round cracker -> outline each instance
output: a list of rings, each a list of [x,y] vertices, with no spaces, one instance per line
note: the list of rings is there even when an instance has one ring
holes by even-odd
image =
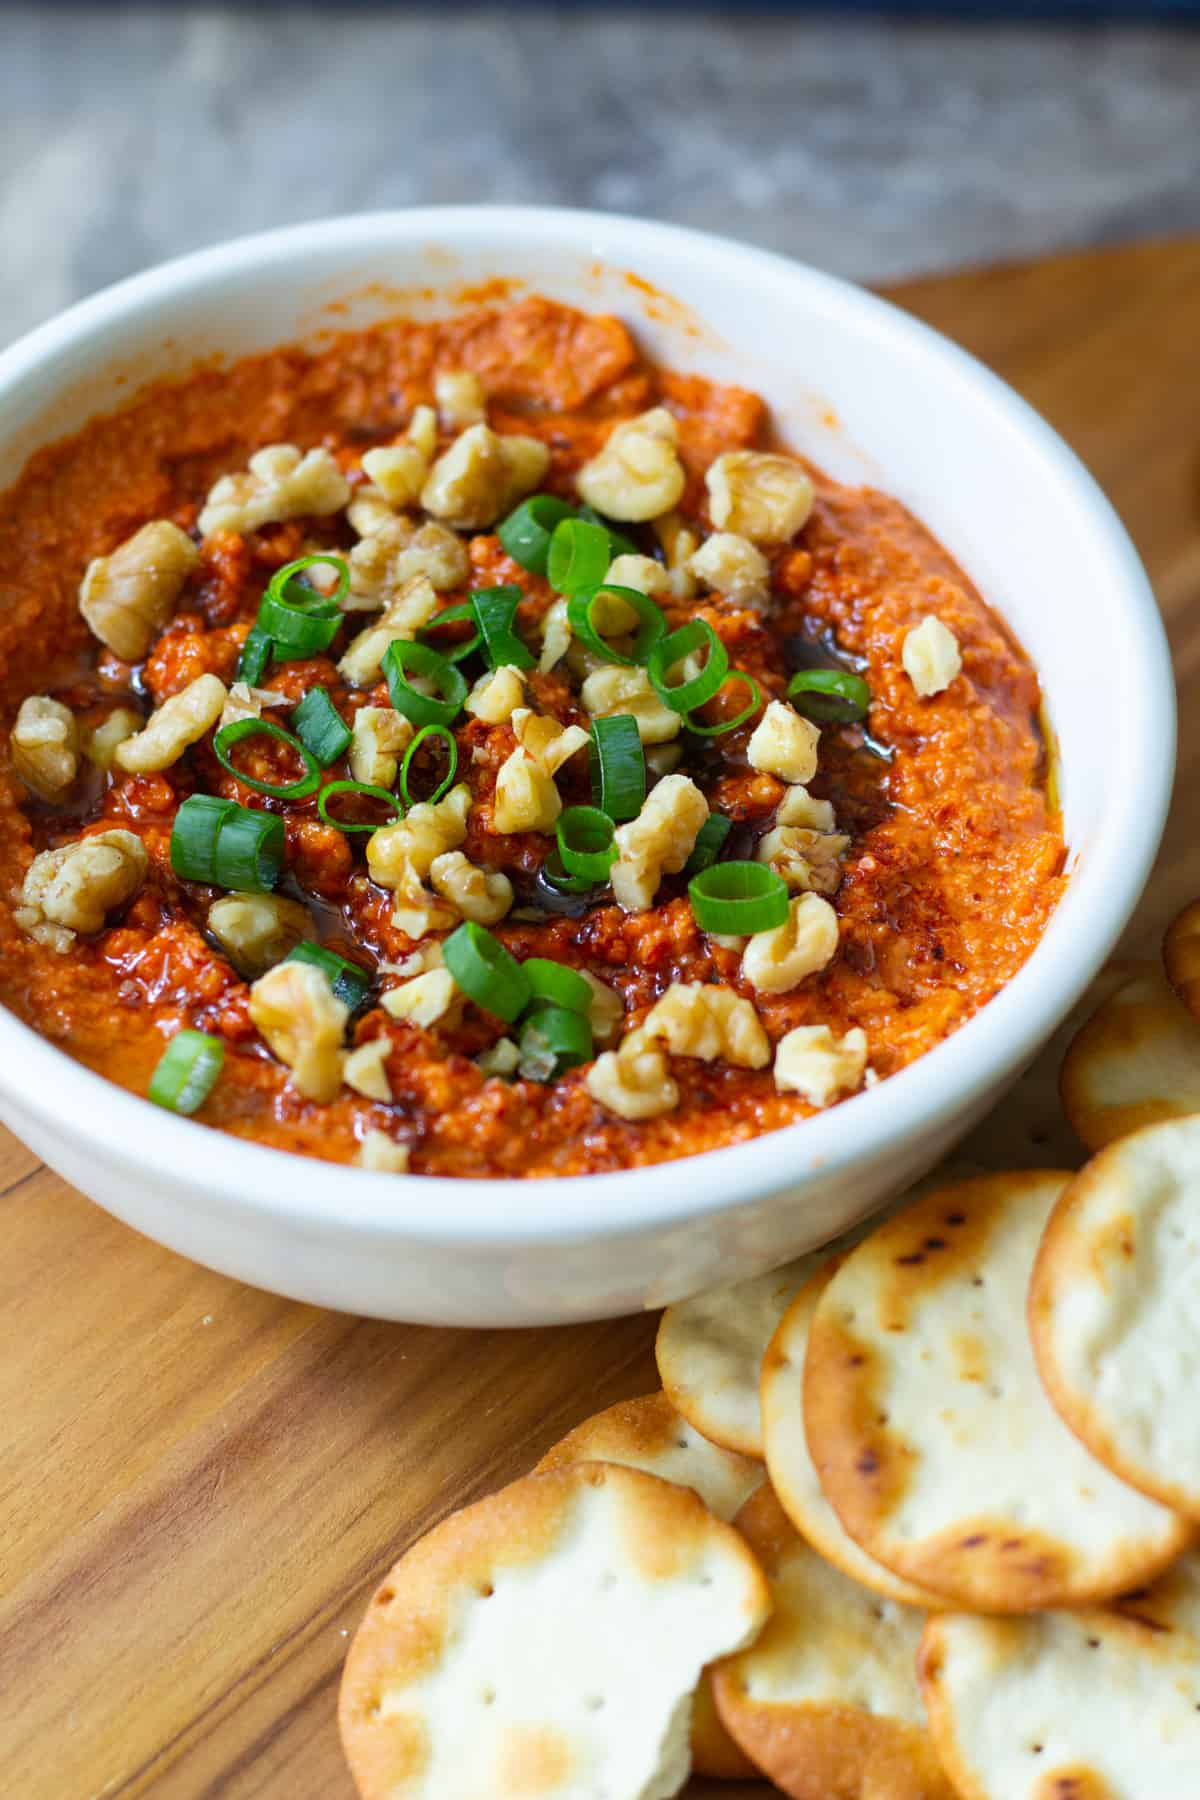
[[[929,1617],[919,1663],[932,1734],[940,1757],[963,1800],[1195,1800],[1200,1775],[1200,1645],[1189,1632],[1099,1609],[1004,1619],[945,1614]]]
[[[833,1259],[812,1276],[789,1306],[764,1356],[760,1385],[766,1467],[774,1492],[794,1526],[829,1563],[860,1585],[901,1604],[926,1609],[943,1607],[946,1601],[930,1589],[906,1581],[875,1561],[846,1532],[823,1491],[808,1447],[803,1415],[803,1377],[811,1321],[821,1296],[844,1258]]]
[[[536,1474],[582,1461],[604,1461],[635,1468],[692,1489],[713,1514],[729,1522],[764,1479],[763,1464],[712,1444],[676,1412],[665,1394],[660,1392],[617,1404],[583,1422],[547,1452],[535,1470]],[[712,1697],[707,1670],[696,1689],[691,1722],[691,1751],[693,1772],[711,1778],[734,1780],[756,1779],[759,1772],[727,1734]]]
[[[404,1554],[376,1592],[351,1647],[342,1679],[339,1716],[343,1745],[362,1800],[476,1800],[484,1794],[541,1795],[580,1800],[602,1791],[612,1800],[671,1794],[687,1779],[690,1699],[704,1664],[753,1640],[770,1608],[763,1573],[739,1533],[713,1516],[690,1491],[632,1469],[582,1463],[524,1479],[446,1520]]]
[[[812,1319],[804,1378],[804,1406],[808,1440],[823,1488],[850,1536],[887,1568],[963,1607],[1000,1612],[1083,1604],[1147,1583],[1188,1545],[1192,1533],[1187,1521],[1113,1477],[1064,1425],[1041,1387],[1025,1322],[1025,1299],[1042,1231],[1067,1178],[1056,1172],[993,1175],[930,1193],[852,1252],[828,1284]]]
[[[1163,943],[1163,959],[1168,981],[1192,1017],[1200,1022],[1200,901],[1194,901],[1180,913],[1168,928]]]
[[[759,1375],[763,1354],[793,1296],[822,1262],[825,1251],[806,1255],[767,1274],[701,1294],[665,1309],[655,1342],[658,1368],[665,1392],[678,1412],[711,1442],[746,1456],[762,1458],[763,1444],[759,1402]]]
[[[1041,1378],[1059,1414],[1097,1458],[1122,1479],[1178,1511],[1200,1520],[1200,1412],[1196,1405],[1200,1351],[1200,1116],[1154,1126],[1118,1141],[1094,1158],[1067,1188],[1051,1215],[1035,1264],[1028,1302],[1029,1324]]]
[[[746,1504],[737,1522],[766,1571],[773,1604],[772,1616],[754,1645],[722,1663],[714,1673],[714,1691],[726,1726],[779,1789],[800,1800],[953,1800],[951,1788],[940,1769],[928,1731],[914,1666],[925,1615],[869,1592],[823,1561],[796,1532],[771,1489],[766,1486]]]
[[[1152,968],[1111,995],[1073,1040],[1064,1061],[1060,1081],[1061,1100],[1072,1127],[1085,1146],[1093,1152],[1145,1126],[1200,1111],[1200,1026],[1185,1008],[1160,971]]]

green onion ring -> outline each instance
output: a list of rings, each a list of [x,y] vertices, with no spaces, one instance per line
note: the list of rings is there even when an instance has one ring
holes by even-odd
[[[236,679],[252,687],[257,686],[261,681],[271,660],[273,649],[273,644],[269,634],[256,622],[251,628],[243,644],[236,671]]]
[[[605,527],[576,517],[562,519],[556,526],[551,537],[547,557],[547,576],[551,585],[560,593],[569,595],[579,589],[594,587],[602,583],[612,559],[610,535]]]
[[[445,939],[442,946],[444,963],[459,988],[476,1004],[510,1023],[514,1023],[531,999],[530,983],[521,966],[491,933],[474,921],[466,921]]]
[[[581,805],[569,807],[559,815],[555,827],[559,855],[565,871],[572,876],[586,877],[594,884],[607,880],[611,868],[617,857],[614,822],[608,814],[595,807]]]
[[[576,969],[548,958],[534,957],[526,959],[521,965],[529,982],[532,994],[531,1007],[545,1003],[567,1008],[590,1017],[593,994],[588,982]]]
[[[345,834],[372,833],[382,828],[382,824],[392,824],[404,817],[404,808],[394,793],[383,787],[350,780],[342,780],[326,784],[321,790],[318,802],[318,814],[324,822]],[[391,806],[394,810],[394,818],[381,822],[360,822],[344,821],[328,814],[328,800],[339,793],[352,793],[365,796]]]
[[[787,697],[795,701],[797,711],[815,723],[848,724],[860,723],[867,718],[871,700],[871,691],[866,681],[859,675],[844,671],[820,669],[801,670],[793,676],[786,690]]]
[[[306,555],[287,564],[276,571],[268,584],[264,598],[279,600],[299,610],[319,613],[326,608],[339,608],[348,594],[350,582],[350,569],[347,559],[334,553],[321,552]],[[325,595],[298,580],[306,568],[321,564],[331,566],[338,572],[338,584],[332,595]],[[293,595],[293,587],[297,590],[298,598]]]
[[[405,806],[410,807],[418,803],[409,789],[409,769],[415,754],[422,743],[436,737],[445,743],[447,750],[447,773],[430,794],[424,797],[428,804],[436,804],[452,786],[458,767],[458,747],[453,733],[448,727],[440,725],[428,725],[421,728],[415,735],[405,751],[399,773],[399,784],[400,794]]]
[[[636,544],[593,508],[585,504],[576,509],[578,518],[590,524],[597,525],[607,532],[609,539],[609,549],[610,559],[615,559],[618,555],[639,554]]]
[[[211,1092],[220,1074],[224,1062],[225,1046],[220,1038],[191,1029],[178,1030],[164,1051],[151,1076],[147,1092],[148,1099],[162,1108],[187,1116],[196,1112]]]
[[[690,714],[684,717],[685,728],[694,735],[704,737],[715,737],[731,731],[746,723],[763,704],[762,690],[754,677],[739,669],[729,671],[722,683],[722,688],[732,682],[742,682],[750,689],[751,697],[746,706],[732,718],[723,720],[714,726],[698,724]]]
[[[516,611],[523,597],[521,589],[512,584],[472,591],[468,598],[482,638],[485,658],[492,669],[509,665],[524,669],[533,668],[535,660],[514,629]]]
[[[482,636],[472,607],[469,602],[462,602],[445,609],[434,617],[417,633],[417,641],[422,644],[429,644],[431,635],[443,625],[470,622],[474,628],[467,638],[451,644],[439,652],[447,662],[455,664],[463,660],[480,647]]]
[[[185,800],[176,813],[170,844],[171,869],[181,878],[242,892],[269,892],[274,888],[282,868],[285,846],[285,827],[281,816],[245,807],[217,796],[195,795]]]
[[[594,1048],[590,1019],[576,1010],[549,1004],[537,1008],[525,1021],[519,1040],[521,1056],[519,1071],[525,1079],[548,1080],[592,1059]]]
[[[636,720],[629,713],[596,718],[592,721],[589,762],[594,803],[612,819],[619,822],[637,817],[646,796],[646,769],[644,753]]]
[[[724,814],[712,813],[701,827],[683,871],[684,875],[690,878],[715,863],[732,828],[733,821]]]
[[[199,794],[185,799],[176,812],[170,843],[170,859],[173,872],[182,879],[219,886],[217,872],[217,848],[221,826],[239,809],[236,802],[218,796]]]
[[[644,665],[651,659],[654,650],[667,633],[667,621],[660,608],[647,596],[638,590],[618,585],[603,584],[574,591],[568,598],[568,619],[573,634],[592,652],[607,661],[629,667]],[[630,656],[621,655],[600,634],[592,620],[593,608],[601,594],[615,597],[634,611],[640,621]]]
[[[541,866],[541,873],[551,885],[565,893],[583,894],[591,891],[597,884],[588,877],[573,876],[565,870],[557,845],[547,855]]]
[[[496,533],[506,553],[526,570],[545,577],[552,533],[559,523],[576,515],[570,505],[552,495],[538,494],[526,499],[496,527]]]
[[[327,768],[346,752],[352,740],[352,732],[342,719],[325,688],[318,685],[307,692],[291,714],[291,723],[299,740],[311,753],[322,768]]]
[[[354,1011],[362,1004],[371,988],[372,980],[370,973],[359,965],[322,946],[306,940],[298,944],[284,960],[304,963],[318,968],[326,975],[337,998]]]
[[[676,712],[684,716],[716,696],[728,672],[728,652],[708,620],[696,618],[657,641],[649,656],[647,670],[651,683],[662,700]],[[668,672],[676,664],[699,649],[707,649],[705,665],[697,676],[677,684],[670,684],[667,679]]]
[[[754,862],[732,860],[713,864],[691,878],[688,889],[692,909],[697,925],[705,932],[721,935],[745,935],[773,929],[787,922],[789,906],[789,891],[781,876],[767,865]]]
[[[213,739],[213,750],[222,766],[246,787],[272,798],[281,799],[302,799],[315,792],[320,785],[321,769],[314,754],[292,734],[268,719],[260,718],[244,718],[220,727]],[[277,784],[263,782],[242,772],[233,761],[231,753],[237,744],[253,736],[266,736],[283,743],[303,761],[306,771],[303,777],[291,783]]]
[[[329,648],[342,623],[340,603],[349,589],[349,565],[344,558],[330,554],[318,553],[298,559],[279,569],[271,579],[260,603],[255,627],[272,639],[273,654],[280,660],[294,660],[322,653]],[[332,565],[338,572],[338,587],[332,596],[324,596],[298,580],[303,570],[318,564]]]
[[[381,662],[394,709],[410,719],[417,727],[428,724],[451,725],[459,714],[468,692],[467,680],[452,663],[428,645],[401,639],[389,645]],[[431,679],[441,691],[442,699],[436,699],[418,692],[407,679],[410,670],[419,677]]]

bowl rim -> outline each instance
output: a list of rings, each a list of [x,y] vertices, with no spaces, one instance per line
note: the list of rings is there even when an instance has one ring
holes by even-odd
[[[856,284],[781,255],[703,231],[621,215],[547,206],[448,206],[351,214],[240,237],[160,264],[86,298],[0,352],[0,394],[70,348],[94,348],[94,362],[103,363],[103,332],[146,308],[189,296],[240,273],[267,273],[313,250],[370,253],[435,239],[460,248],[516,236],[523,250],[566,247],[621,268],[636,269],[641,251],[669,249],[681,264],[734,262],[743,282],[804,289],[808,305],[836,309],[905,357],[920,357],[1021,438],[1047,486],[1072,497],[1113,566],[1132,670],[1124,729],[1138,778],[1118,787],[1085,869],[1073,876],[1055,917],[1075,927],[1039,944],[1012,980],[958,1031],[888,1080],[804,1121],[736,1144],[656,1165],[597,1174],[527,1179],[381,1174],[269,1147],[166,1113],[88,1069],[0,1007],[0,1086],[21,1110],[154,1179],[187,1186],[213,1203],[281,1224],[422,1242],[504,1246],[560,1244],[650,1232],[742,1208],[791,1186],[871,1162],[895,1140],[950,1117],[1028,1060],[1077,999],[1113,948],[1138,901],[1159,844],[1171,796],[1175,741],[1175,693],[1169,650],[1151,584],[1113,507],[1077,456],[1037,412],[986,366],[932,328]]]

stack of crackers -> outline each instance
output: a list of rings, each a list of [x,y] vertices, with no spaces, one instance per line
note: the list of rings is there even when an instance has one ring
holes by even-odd
[[[522,1481],[446,1520],[400,1559],[374,1597],[347,1660],[341,1699],[342,1740],[363,1800],[667,1800],[696,1772],[721,1778],[764,1778],[799,1800],[1200,1800],[1200,1154],[1200,904],[1167,934],[1165,966],[1130,965],[1068,1049],[1060,1084],[1067,1117],[1093,1157],[1080,1172],[1005,1170],[930,1188],[865,1234],[772,1273],[668,1308],[657,1339],[662,1392],[620,1404],[578,1426]]]

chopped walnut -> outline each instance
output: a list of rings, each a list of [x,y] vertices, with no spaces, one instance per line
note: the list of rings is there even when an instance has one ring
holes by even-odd
[[[830,832],[821,832],[798,826],[776,826],[761,839],[757,848],[757,860],[772,867],[792,889],[831,894],[840,886],[843,875],[842,860],[851,842],[847,835]]]
[[[856,1090],[863,1082],[868,1048],[866,1035],[861,1028],[853,1028],[838,1040],[827,1025],[794,1028],[777,1045],[773,1076],[780,1092],[795,1091],[815,1107],[825,1107],[840,1094]]]
[[[393,642],[414,640],[418,631],[438,612],[438,597],[432,585],[424,576],[410,581],[388,605],[376,623],[362,632],[351,642],[338,664],[339,673],[351,686],[371,687],[380,679],[384,654]]]
[[[923,698],[933,696],[948,687],[961,672],[962,662],[959,644],[953,633],[935,616],[927,616],[920,625],[908,631],[902,646],[902,664],[917,694]]]
[[[499,436],[483,423],[467,428],[435,463],[420,497],[425,511],[463,530],[488,528],[539,483],[549,466],[550,452],[540,439],[515,435]]]
[[[471,574],[467,547],[452,530],[430,521],[419,526],[405,516],[391,514],[371,536],[365,537],[351,550],[348,558],[349,587],[343,611],[374,611],[393,601],[411,582],[421,578],[439,593],[463,585]]]
[[[20,905],[13,917],[25,934],[63,954],[68,950],[76,934],[95,935],[103,929],[108,914],[132,898],[142,884],[150,863],[142,839],[125,829],[114,829],[86,837],[36,855],[25,876]]]
[[[542,619],[542,647],[538,667],[544,673],[552,669],[566,654],[572,643],[572,634],[568,617],[568,603],[565,597],[553,603]]]
[[[594,1042],[604,1047],[614,1041],[624,1016],[624,1004],[621,996],[601,980],[585,970],[578,970],[592,991],[589,1015]]]
[[[400,758],[414,735],[414,727],[408,719],[389,707],[365,706],[354,717],[348,758],[351,776],[356,781],[369,785],[391,789],[396,781]]]
[[[91,631],[119,657],[132,663],[141,660],[172,612],[185,581],[198,564],[199,552],[189,537],[174,524],[160,520],[147,524],[109,555],[89,562],[79,593],[79,609]]]
[[[746,605],[761,605],[769,594],[770,566],[766,558],[749,538],[730,532],[717,532],[710,536],[690,558],[688,568],[709,588],[728,595]]]
[[[815,893],[807,892],[790,901],[788,919],[778,927],[752,934],[742,957],[741,971],[743,978],[758,991],[768,993],[789,992],[809,976],[824,969],[837,953],[839,937],[837,914],[828,901]]]
[[[697,835],[709,814],[708,804],[699,788],[687,776],[672,773],[659,782],[646,799],[637,818],[618,828],[615,835],[618,857],[611,870],[612,894],[625,911],[641,911],[651,906],[663,875],[680,871],[691,852]]]
[[[801,827],[825,833],[833,833],[836,823],[834,808],[829,801],[813,798],[802,784],[790,786],[776,812],[776,824],[781,827],[792,826]]]
[[[22,702],[12,729],[10,744],[13,768],[26,787],[46,801],[56,802],[65,796],[75,782],[79,765],[79,734],[75,716],[68,707],[50,697],[30,695]]]
[[[678,741],[648,746],[643,754],[647,769],[657,777],[662,777],[675,771],[683,760],[683,747]]]
[[[630,588],[649,596],[668,594],[672,592],[671,575],[664,565],[647,556],[635,554],[624,554],[615,558],[610,564],[605,577],[605,583]]]
[[[639,1045],[660,1043],[672,1053],[711,1061],[719,1058],[740,1067],[763,1068],[770,1060],[770,1046],[752,1002],[727,987],[698,982],[688,983],[675,982],[662,995],[633,1036]]]
[[[475,683],[464,704],[466,711],[488,724],[501,724],[510,720],[514,712],[524,704],[524,673],[514,665],[503,665],[483,674]]]
[[[386,1104],[392,1100],[392,1093],[385,1065],[390,1049],[388,1038],[375,1038],[357,1047],[346,1055],[343,1064],[343,1078],[346,1084],[363,1096]]]
[[[578,470],[575,484],[583,500],[602,514],[615,520],[635,522],[652,520],[677,506],[685,487],[685,473],[677,454],[678,426],[673,416],[661,406],[614,427],[601,450]]]
[[[468,370],[439,372],[435,378],[435,397],[438,413],[445,426],[458,430],[486,421],[487,412],[485,391],[477,375]]]
[[[298,943],[315,936],[308,910],[301,903],[274,894],[231,893],[217,900],[209,907],[206,926],[242,976],[253,981],[288,956]]]
[[[475,1058],[476,1066],[485,1077],[507,1077],[516,1073],[520,1060],[520,1052],[517,1045],[511,1038],[503,1037]]]
[[[592,1098],[615,1115],[630,1122],[643,1122],[661,1116],[675,1109],[679,1102],[679,1089],[670,1074],[666,1056],[657,1048],[636,1044],[627,1039],[619,1051],[608,1051],[599,1056],[585,1074],[584,1083]]]
[[[474,864],[460,851],[450,851],[436,858],[430,867],[430,883],[434,890],[455,906],[463,918],[487,925],[497,922],[511,910],[514,898],[512,884],[502,871],[485,869]]]
[[[819,729],[783,701],[773,700],[767,706],[747,745],[747,758],[752,767],[760,771],[777,775],[786,782],[804,784],[811,780],[817,770],[817,752],[820,735]]]
[[[627,714],[634,717],[642,744],[661,744],[677,737],[682,728],[682,716],[666,704],[654,688],[644,668],[606,664],[587,676],[583,683],[580,697],[583,708],[593,718]]]
[[[438,1022],[460,1003],[462,996],[450,972],[443,967],[428,971],[384,992],[380,1004],[395,1019],[408,1021],[420,1027],[428,1027]]]
[[[135,735],[143,726],[143,716],[129,707],[118,707],[98,725],[83,734],[81,746],[86,757],[98,768],[107,772],[113,765],[118,746]]]
[[[558,720],[538,714],[527,708],[518,708],[511,716],[511,724],[520,746],[552,775],[569,759],[589,743],[589,733],[578,725],[563,726]]]
[[[362,467],[371,485],[356,494],[348,509],[349,523],[365,537],[395,509],[417,506],[437,448],[437,418],[431,408],[422,406],[415,409],[403,442],[368,451],[362,458]],[[382,512],[371,504],[378,498],[387,510]]]
[[[654,530],[665,556],[671,591],[676,598],[686,599],[694,596],[697,586],[696,580],[691,570],[690,561],[698,546],[698,539],[677,512],[672,511],[654,521]]]
[[[139,774],[159,771],[173,765],[189,746],[201,738],[220,721],[227,698],[226,686],[215,674],[200,675],[184,689],[167,700],[152,714],[144,729],[118,746],[115,752],[115,762],[126,771]]]
[[[357,1160],[360,1167],[369,1171],[395,1174],[408,1172],[410,1160],[410,1146],[398,1143],[385,1132],[374,1127],[365,1134],[360,1147]]]
[[[330,451],[316,447],[305,453],[290,443],[264,447],[249,459],[247,471],[222,476],[210,491],[197,525],[204,537],[223,531],[245,534],[266,525],[308,516],[325,516],[342,510],[350,500],[350,486]]]
[[[235,681],[229,689],[220,719],[220,726],[224,726],[244,719],[261,717],[265,709],[285,707],[291,704],[286,696],[274,691],[253,687],[242,681]]]
[[[496,832],[505,834],[526,831],[546,833],[552,830],[562,810],[562,803],[552,776],[542,763],[518,745],[498,771],[494,798],[493,825]]]
[[[786,455],[743,450],[723,453],[711,464],[706,476],[711,517],[718,530],[737,534],[756,543],[782,543],[792,538],[808,520],[814,500],[814,485],[799,462]]]
[[[456,908],[425,890],[423,884],[436,858],[460,845],[466,837],[466,822],[471,803],[470,789],[461,782],[438,803],[422,802],[411,808],[406,817],[371,834],[367,847],[368,868],[373,881],[397,894],[392,924],[412,938],[420,938],[432,930],[445,928],[459,922]]]
[[[334,1099],[342,1083],[342,1041],[351,1010],[337,997],[325,975],[312,964],[283,960],[254,982],[250,989],[249,1010],[252,1021],[276,1057],[289,1068],[293,1085],[304,1097],[320,1104]]]

